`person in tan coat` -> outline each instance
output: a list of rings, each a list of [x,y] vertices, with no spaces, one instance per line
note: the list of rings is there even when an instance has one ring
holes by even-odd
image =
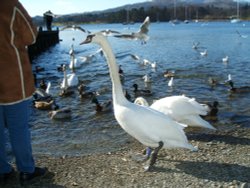
[[[23,182],[45,174],[46,169],[44,168],[35,167],[35,164],[32,153],[31,140],[29,126],[30,100],[35,90],[33,75],[31,66],[27,50],[27,46],[32,44],[36,41],[37,31],[32,22],[31,18],[20,2],[17,0],[1,0],[0,3],[0,81],[0,181],[1,183],[5,182],[14,171],[12,166],[7,162],[6,145],[6,134],[5,130],[7,127],[12,150],[16,160],[16,165],[17,169],[20,173],[20,180]]]

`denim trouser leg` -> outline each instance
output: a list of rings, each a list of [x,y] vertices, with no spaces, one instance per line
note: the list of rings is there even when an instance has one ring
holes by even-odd
[[[4,134],[5,132],[5,126],[4,111],[3,106],[0,105],[0,174],[7,173],[11,171],[11,167],[9,163],[7,162],[5,146],[6,146],[6,135]]]
[[[32,154],[31,140],[29,127],[28,123],[29,119],[29,100],[16,104],[3,106],[3,109],[7,127],[9,131],[11,146],[16,159],[16,164],[18,171],[25,172],[33,172],[34,170],[34,160]]]

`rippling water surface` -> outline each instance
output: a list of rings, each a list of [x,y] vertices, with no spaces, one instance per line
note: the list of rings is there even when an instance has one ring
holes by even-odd
[[[250,23],[233,24],[224,22],[208,23],[198,23],[182,24],[174,26],[168,23],[151,23],[150,28],[150,39],[146,45],[141,45],[139,41],[128,41],[110,37],[110,41],[117,58],[117,63],[122,66],[125,76],[124,87],[132,94],[132,84],[137,83],[140,88],[144,88],[144,82],[141,77],[150,72],[153,81],[151,85],[154,94],[146,99],[150,101],[165,96],[184,94],[190,97],[194,97],[200,102],[217,100],[220,104],[219,109],[218,121],[211,123],[219,129],[226,129],[238,124],[249,127],[250,115],[250,93],[229,95],[228,87],[222,84],[212,88],[208,83],[208,77],[213,77],[222,83],[227,79],[227,75],[231,74],[236,87],[250,85]],[[69,52],[71,44],[74,44],[77,58],[87,55],[94,53],[100,48],[96,44],[78,45],[87,35],[79,31],[64,30],[60,32],[61,42],[35,59],[32,65],[45,67],[45,71],[37,74],[38,80],[44,78],[52,84],[51,93],[61,107],[68,106],[72,108],[73,114],[72,120],[58,121],[49,119],[47,111],[32,110],[31,124],[34,153],[44,153],[57,156],[62,155],[84,155],[94,153],[111,151],[121,148],[130,138],[129,134],[122,130],[114,118],[113,112],[97,114],[93,103],[88,99],[80,99],[76,90],[73,96],[64,98],[59,97],[60,87],[63,77],[63,73],[57,71],[57,66],[64,63],[68,65],[70,61]],[[97,55],[92,62],[83,64],[81,68],[76,70],[78,77],[88,86],[89,90],[97,90],[102,91],[99,100],[106,100],[111,98],[111,84],[107,65],[102,55]],[[93,32],[109,28],[123,32],[138,31],[139,24],[127,26],[120,24],[100,25],[83,25],[83,27]],[[135,54],[142,58],[157,62],[157,69],[153,70],[150,66],[142,66],[131,58],[130,54]],[[163,77],[163,73],[166,69],[176,71],[173,88],[167,87],[168,79]],[[199,52],[205,49],[209,52],[207,57],[201,57]],[[200,42],[198,51],[192,49],[193,42]],[[240,38],[236,32],[236,30],[245,35],[249,35],[248,38]],[[229,56],[229,63],[223,63],[221,59],[227,55]]]

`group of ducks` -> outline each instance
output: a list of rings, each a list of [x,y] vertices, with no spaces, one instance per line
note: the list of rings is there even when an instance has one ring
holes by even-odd
[[[146,171],[150,171],[156,162],[159,151],[163,148],[185,148],[193,151],[197,151],[197,148],[189,143],[184,130],[185,127],[190,126],[200,127],[209,129],[216,130],[208,121],[204,120],[201,116],[205,116],[210,113],[216,115],[218,111],[218,101],[214,102],[213,106],[198,103],[194,98],[190,98],[183,95],[166,97],[156,100],[153,104],[149,105],[145,99],[141,97],[138,89],[138,85],[134,84],[135,92],[138,94],[136,99],[132,103],[128,98],[126,92],[124,92],[120,74],[119,66],[117,65],[115,56],[106,35],[101,32],[93,33],[89,32],[86,40],[80,44],[85,45],[90,43],[94,43],[100,46],[106,59],[109,69],[110,76],[112,84],[112,100],[108,104],[113,106],[114,115],[118,123],[125,131],[144,145],[151,151],[147,153],[146,158],[148,162],[144,168]],[[141,26],[139,31],[128,35],[122,34],[116,35],[116,37],[132,39],[136,38],[142,41],[142,45],[148,40],[147,31],[148,33],[149,17],[147,17]],[[92,100],[102,111],[102,107],[96,97],[95,94]],[[172,79],[175,72],[166,72],[166,77],[170,76]]]

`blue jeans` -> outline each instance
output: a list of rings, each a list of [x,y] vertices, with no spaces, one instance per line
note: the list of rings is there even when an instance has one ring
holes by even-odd
[[[5,132],[5,128],[7,128],[9,133],[9,137],[12,150],[15,157],[16,161],[17,170],[21,172],[27,172],[31,173],[34,172],[34,160],[32,154],[31,139],[28,121],[29,121],[30,109],[30,100],[27,100],[16,104],[6,105],[0,105],[0,173],[6,173],[10,172],[12,167],[7,161],[6,148],[6,140],[7,140]]]

